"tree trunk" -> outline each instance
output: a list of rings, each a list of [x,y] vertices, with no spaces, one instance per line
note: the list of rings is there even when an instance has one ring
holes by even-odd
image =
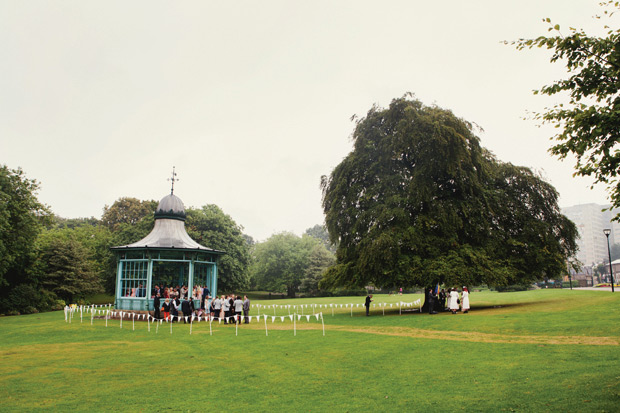
[[[287,289],[287,294],[289,298],[295,298],[295,288],[291,286],[288,286]]]

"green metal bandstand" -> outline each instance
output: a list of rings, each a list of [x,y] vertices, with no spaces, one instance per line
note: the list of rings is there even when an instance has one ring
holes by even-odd
[[[128,245],[112,247],[117,257],[117,270],[115,304],[116,309],[143,311],[153,311],[154,286],[166,287],[187,286],[190,298],[194,286],[208,287],[213,298],[217,293],[218,259],[224,252],[204,247],[193,240],[187,233],[185,227],[185,209],[181,199],[174,195],[174,180],[171,193],[161,200],[155,213],[155,222],[153,230],[142,240]],[[201,304],[195,301],[197,308]]]

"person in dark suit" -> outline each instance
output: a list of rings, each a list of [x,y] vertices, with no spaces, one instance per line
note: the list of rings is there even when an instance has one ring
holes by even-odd
[[[439,294],[439,297],[440,311],[445,311],[446,309],[446,301],[447,295],[445,291],[446,290],[442,288]]]
[[[172,304],[171,309],[172,315],[171,322],[178,321],[180,302],[178,295],[176,295],[172,301]]]
[[[369,316],[369,312],[370,304],[373,300],[372,299],[373,296],[372,295],[368,295],[365,300],[366,314],[366,316]]]
[[[159,291],[154,298],[154,303],[153,301],[154,308],[154,312],[153,317],[158,320],[161,318],[160,313],[161,304],[160,303],[160,296]]]
[[[250,311],[250,301],[246,294],[244,297],[243,305],[244,321],[245,324],[249,324],[249,320],[248,316]]]
[[[435,305],[437,297],[437,295],[432,287],[431,289],[430,287],[428,295],[429,314],[438,314],[435,310]]]
[[[229,312],[228,316],[229,318],[234,316],[235,312],[234,305],[234,299],[235,301],[234,295],[230,295],[229,300],[228,298],[229,306]]]
[[[187,323],[187,317],[192,315],[193,311],[193,300],[192,300],[187,297],[186,296],[182,302],[182,303],[181,307],[183,315],[183,319],[184,323]]]

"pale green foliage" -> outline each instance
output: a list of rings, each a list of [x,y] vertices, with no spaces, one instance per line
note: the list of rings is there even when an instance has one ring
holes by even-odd
[[[118,231],[121,224],[136,224],[145,217],[152,216],[156,209],[158,204],[155,200],[143,201],[130,197],[123,197],[115,201],[112,206],[105,206],[103,215],[101,219],[102,224],[114,231]]]
[[[256,284],[261,288],[277,292],[286,290],[289,297],[294,297],[307,273],[314,248],[323,244],[317,239],[307,235],[300,237],[292,233],[285,232],[283,233],[275,234],[263,242],[256,244],[254,251],[253,276]]]

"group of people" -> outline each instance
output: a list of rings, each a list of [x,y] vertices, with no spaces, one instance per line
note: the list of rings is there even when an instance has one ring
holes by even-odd
[[[155,285],[152,292],[152,299],[159,294],[160,298],[173,298],[178,297],[182,300],[191,296],[191,299],[201,301],[205,298],[210,298],[210,290],[205,286],[199,286],[201,285],[194,286],[190,296],[189,291],[187,285],[172,287],[174,286],[166,287]]]
[[[250,301],[248,297],[244,296],[242,301],[241,296],[229,295],[222,295],[213,299],[210,295],[208,288],[199,286],[194,289],[191,298],[187,293],[187,287],[183,295],[183,286],[177,292],[173,289],[164,288],[163,304],[160,289],[156,286],[153,300],[154,308],[153,318],[158,319],[164,319],[167,321],[178,321],[180,317],[185,324],[190,316],[203,317],[208,320],[216,320],[223,319],[225,324],[241,323],[242,316],[245,324],[249,324]],[[196,308],[194,301],[196,300],[200,302],[200,307]]]
[[[453,315],[460,311],[467,314],[470,308],[468,288],[464,286],[460,295],[456,288],[452,288],[447,291],[443,289],[437,293],[434,288],[429,289],[427,297],[429,314],[438,314],[438,309],[441,311],[450,311]]]

